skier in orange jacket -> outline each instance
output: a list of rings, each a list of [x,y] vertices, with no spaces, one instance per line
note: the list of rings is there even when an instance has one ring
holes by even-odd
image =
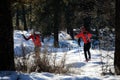
[[[35,31],[31,31],[31,35],[28,37],[24,37],[26,36],[22,34],[25,40],[27,40],[32,39],[32,40],[34,44],[34,50],[37,58],[38,56],[39,58],[40,52],[41,42],[40,38],[40,34],[38,33],[33,32]]]
[[[82,39],[84,43],[84,52],[85,58],[87,62],[91,59],[90,46],[91,48],[91,40],[92,34],[87,31],[84,26],[81,28],[81,32],[79,34],[75,35],[75,39],[82,38]]]

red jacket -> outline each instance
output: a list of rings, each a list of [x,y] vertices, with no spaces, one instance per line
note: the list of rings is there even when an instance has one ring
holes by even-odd
[[[37,46],[41,47],[40,35],[38,34],[33,34],[35,35],[30,35],[27,39],[23,34],[23,37],[27,40],[32,39],[33,42],[35,46]]]
[[[92,34],[88,32],[86,32],[86,34],[83,32],[80,33],[75,36],[77,38],[82,38],[82,39],[85,44],[89,42],[90,42],[90,38],[92,37]]]

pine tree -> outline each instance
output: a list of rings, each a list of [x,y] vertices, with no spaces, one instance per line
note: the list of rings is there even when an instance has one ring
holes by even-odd
[[[11,7],[10,9],[11,3],[11,1],[9,0],[0,0],[0,71],[13,71],[15,70],[14,59],[14,52],[13,48],[14,50],[13,45],[13,29],[12,24],[11,9],[10,11]]]
[[[120,75],[120,13],[119,15],[120,11],[119,9],[120,5],[120,0],[116,0],[116,7],[117,5],[116,10],[116,28],[115,26],[116,32],[116,36],[115,41],[116,39],[115,44],[115,56],[114,61],[115,73],[118,75]]]
[[[60,22],[60,19],[59,21],[60,17],[60,1],[58,0],[54,0],[53,4],[54,2],[53,8],[54,6],[54,21],[53,19],[54,23],[54,45],[55,47],[59,47],[58,40],[58,32],[60,24],[59,26]]]

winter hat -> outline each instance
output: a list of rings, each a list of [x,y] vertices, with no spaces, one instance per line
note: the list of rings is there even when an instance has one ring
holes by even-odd
[[[86,31],[85,27],[83,26],[79,29],[83,32]]]

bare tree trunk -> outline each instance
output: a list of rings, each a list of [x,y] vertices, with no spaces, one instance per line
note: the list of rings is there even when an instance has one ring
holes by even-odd
[[[116,36],[115,41],[116,39],[115,44],[115,54],[114,61],[115,73],[118,75],[120,75],[120,13],[119,15],[120,11],[119,9],[120,5],[120,0],[116,0],[116,7],[117,5],[116,10],[116,28],[115,26],[116,31],[114,32],[116,32]]]
[[[32,3],[30,1],[30,8],[29,6],[30,10],[29,16],[29,20],[30,24],[29,22],[30,27],[29,25],[30,29],[32,29]]]
[[[55,47],[59,47],[58,38],[58,32],[59,28],[60,24],[59,26],[60,22],[60,1],[58,0],[54,0],[54,7],[53,5],[54,9],[54,45]]]
[[[14,57],[14,52],[13,48],[14,50],[13,45],[13,33],[12,20],[11,13],[10,8],[11,10],[10,5],[11,1],[9,0],[0,0],[0,71],[13,71],[15,70]]]
[[[19,30],[20,30],[19,17],[19,6],[17,4],[16,16],[16,29]]]
[[[22,10],[23,20],[24,26],[24,30],[27,30],[27,26],[26,19],[25,8],[24,4],[20,5],[22,6]]]
[[[88,32],[89,31],[90,31],[91,22],[91,18],[88,13],[86,18],[84,18],[84,25]]]
[[[70,4],[69,3],[66,7],[65,17],[66,21],[67,31],[68,34],[70,34],[71,38],[74,39],[73,31],[73,27],[72,26],[73,21],[74,17],[73,19],[74,14],[74,10],[72,5]]]

